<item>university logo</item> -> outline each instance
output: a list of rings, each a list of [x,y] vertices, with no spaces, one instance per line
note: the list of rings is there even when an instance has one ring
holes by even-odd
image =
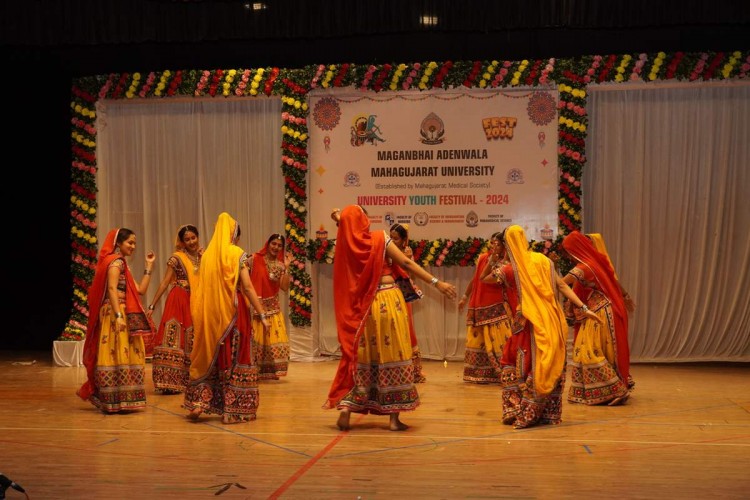
[[[432,112],[423,119],[420,130],[421,142],[427,145],[435,145],[443,143],[445,140],[444,133],[445,135],[445,128],[442,119],[436,114]]]
[[[389,228],[394,224],[395,224],[396,220],[395,214],[393,212],[387,211],[384,216],[384,220]]]
[[[413,218],[414,224],[421,227],[427,225],[429,218],[428,214],[425,212],[418,212],[414,214]]]
[[[476,227],[478,224],[479,220],[478,216],[474,211],[470,211],[466,216],[466,226],[469,227]]]

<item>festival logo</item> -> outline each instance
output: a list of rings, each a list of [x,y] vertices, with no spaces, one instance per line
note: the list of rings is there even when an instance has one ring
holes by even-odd
[[[367,143],[375,145],[379,142],[385,142],[385,139],[381,138],[382,132],[380,129],[375,123],[376,119],[376,115],[359,115],[355,117],[351,131],[351,145],[357,147],[361,146]]]
[[[360,187],[360,178],[359,174],[355,171],[350,171],[345,174],[344,187]]]
[[[429,217],[427,213],[425,212],[418,212],[414,214],[413,219],[415,225],[418,226],[422,227],[427,225],[428,223]]]
[[[421,140],[422,143],[428,145],[435,145],[443,143],[445,140],[444,133],[445,135],[445,128],[442,119],[436,114],[432,112],[423,119],[420,130]]]
[[[479,219],[478,215],[473,211],[470,211],[466,216],[466,226],[469,227],[475,227],[478,225]]]
[[[506,177],[506,184],[523,184],[524,182],[523,173],[520,169],[514,168],[508,171]]]
[[[514,136],[514,132],[518,122],[517,117],[499,116],[482,118],[482,125],[487,141],[505,139],[512,140]]]

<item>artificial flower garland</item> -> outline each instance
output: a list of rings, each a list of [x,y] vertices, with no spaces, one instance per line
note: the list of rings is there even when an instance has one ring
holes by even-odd
[[[281,129],[283,134],[281,167],[285,182],[285,209],[287,241],[294,258],[291,266],[290,321],[295,326],[310,326],[312,313],[311,281],[305,262],[332,263],[336,240],[308,239],[306,226],[307,118],[306,94],[314,88],[347,87],[376,92],[418,89],[471,87],[544,86],[556,81],[560,96],[558,107],[558,162],[560,173],[558,208],[558,236],[554,241],[530,241],[531,248],[548,255],[563,267],[570,264],[559,258],[562,236],[581,226],[581,176],[585,163],[585,144],[588,121],[586,110],[586,85],[591,82],[606,83],[629,81],[742,79],[750,76],[750,54],[736,51],[729,54],[722,52],[598,55],[566,59],[507,61],[434,61],[360,66],[349,64],[314,65],[299,69],[263,68],[164,71],[148,73],[145,79],[137,72],[93,76],[76,79],[71,92],[72,125],[71,238],[71,265],[73,282],[71,315],[59,340],[81,340],[84,336],[89,313],[87,291],[93,278],[97,254],[96,225],[96,155],[95,103],[99,99],[163,98],[177,95],[214,97],[276,95],[282,99]],[[463,240],[419,240],[411,242],[415,260],[425,266],[473,266],[477,256],[487,249],[488,239],[476,237]]]

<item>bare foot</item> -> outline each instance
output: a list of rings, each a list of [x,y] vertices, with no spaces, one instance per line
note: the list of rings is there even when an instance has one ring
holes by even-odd
[[[409,426],[400,421],[397,414],[391,416],[390,421],[389,429],[392,431],[401,431],[408,430]]]
[[[194,408],[194,409],[190,411],[186,418],[193,421],[197,421],[202,413],[202,409],[200,408]]]
[[[628,399],[630,394],[626,394],[626,395],[619,397],[616,398],[608,403],[608,406],[618,406],[624,404]]]
[[[337,427],[342,431],[347,431],[351,429],[350,424],[350,417],[351,413],[348,411],[341,411],[339,417],[337,421]]]

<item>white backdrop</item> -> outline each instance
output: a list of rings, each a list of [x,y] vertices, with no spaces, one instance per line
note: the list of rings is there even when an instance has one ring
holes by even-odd
[[[682,87],[645,84],[637,87],[622,84],[590,88],[588,162],[584,175],[584,231],[603,233],[621,280],[639,305],[631,321],[631,354],[633,361],[750,361],[750,212],[747,198],[750,188],[750,82],[734,84],[695,83]],[[137,231],[138,249],[132,263],[137,274],[141,272],[146,248],[158,251],[156,274],[162,276],[178,225],[197,222],[204,244],[208,243],[217,214],[227,209],[243,226],[243,246],[249,251],[259,249],[268,235],[284,227],[284,187],[280,165],[280,101],[256,98],[199,100],[187,99],[102,102],[98,107],[97,138],[100,237],[111,227],[124,225]],[[426,286],[426,297],[414,305],[415,325],[423,356],[434,359],[463,359],[466,326],[455,305]],[[290,328],[294,359],[314,360],[337,351],[331,288],[331,265],[308,265],[313,281],[313,326],[305,329]],[[473,268],[430,268],[432,273],[464,290],[473,273]],[[152,282],[150,297],[157,288]]]

